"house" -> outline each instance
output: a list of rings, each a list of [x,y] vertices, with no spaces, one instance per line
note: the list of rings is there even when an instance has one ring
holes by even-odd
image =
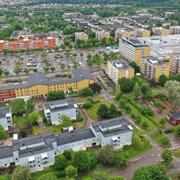
[[[78,106],[71,100],[64,99],[62,100],[52,101],[45,103],[44,108],[44,112],[45,116],[49,122],[51,122],[52,125],[57,125],[61,123],[62,121],[61,117],[66,116],[73,120],[76,120],[77,116],[77,112]]]
[[[171,124],[172,123],[173,125],[177,125],[180,124],[180,111],[176,112],[173,112],[168,114],[167,118]]]
[[[9,130],[9,127],[13,125],[12,115],[11,111],[11,107],[7,106],[8,107],[0,107],[0,124],[4,129],[5,130]]]

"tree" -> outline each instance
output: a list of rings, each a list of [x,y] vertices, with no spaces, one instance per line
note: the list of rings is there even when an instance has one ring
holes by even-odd
[[[123,78],[119,80],[119,84],[120,86],[121,92],[126,93],[131,92],[133,89],[134,85],[134,81],[129,79]]]
[[[172,152],[170,150],[166,149],[162,152],[161,156],[165,164],[165,165],[169,165],[171,163],[172,159]]]
[[[109,111],[108,107],[104,104],[101,104],[98,108],[97,113],[96,114],[103,119],[108,119],[109,117]]]
[[[8,134],[4,129],[2,125],[0,125],[0,140],[7,138]]]
[[[26,111],[26,104],[23,99],[17,99],[13,101],[12,100],[11,105],[13,114],[18,116],[22,116]]]
[[[80,90],[80,95],[83,96],[92,96],[94,93],[92,89],[88,87],[86,88],[84,88]]]
[[[37,112],[32,112],[28,115],[28,119],[32,124],[33,125],[37,125],[38,121],[37,123],[38,117],[38,116]]]
[[[169,101],[171,102],[174,109],[176,110],[176,106],[177,108],[180,104],[180,82],[176,81],[175,81],[169,80],[171,81],[167,81],[165,85],[165,89],[167,90],[167,94],[169,94],[167,96]]]
[[[94,84],[90,84],[89,86],[93,91],[93,92],[98,94],[99,92],[100,94],[101,89],[102,89],[100,85],[96,83],[92,83]]]
[[[164,87],[164,86],[168,79],[167,76],[163,75],[162,74],[159,78],[158,84],[163,87]]]
[[[136,81],[134,88],[133,87],[133,92],[136,100],[137,99],[141,96],[141,89],[138,83]]]
[[[103,163],[103,164],[107,164],[112,165],[116,163],[116,157],[115,152],[112,147],[111,145],[107,145],[102,148],[101,149],[98,155],[99,161]]]
[[[166,175],[166,171],[164,166],[160,164],[155,164],[155,165],[144,167],[138,168],[135,172],[133,176],[133,180],[167,180],[170,178]]]
[[[65,96],[64,92],[60,91],[52,91],[54,92],[49,92],[47,96],[48,101],[55,100],[64,99],[65,97]]]
[[[65,157],[63,156],[65,155],[60,155],[56,157],[54,166],[56,170],[60,171],[64,170],[67,165],[67,161]]]
[[[73,167],[75,166],[70,165],[65,168],[65,172],[66,178],[75,178],[77,175],[77,168]]]
[[[116,105],[112,104],[111,104],[109,108],[109,118],[113,118],[118,117],[120,113]]]
[[[127,166],[128,162],[127,157],[125,153],[122,152],[124,151],[121,151],[117,153],[116,156],[116,165],[119,167],[123,167]]]
[[[14,171],[12,175],[11,180],[32,180],[32,177],[29,170],[27,170],[29,169],[23,166],[18,166]]]
[[[176,137],[178,137],[179,139],[180,135],[180,124],[176,126],[175,129],[175,133]]]

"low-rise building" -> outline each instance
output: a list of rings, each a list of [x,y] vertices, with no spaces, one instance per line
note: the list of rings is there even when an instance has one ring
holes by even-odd
[[[150,56],[150,46],[145,43],[147,42],[141,43],[138,39],[134,38],[123,38],[119,40],[119,46],[120,54],[129,61],[134,61],[137,65],[141,66],[141,58],[143,57]]]
[[[88,35],[86,33],[82,32],[76,32],[75,35],[75,41],[79,40],[82,41],[87,41],[88,39]]]
[[[134,69],[131,67],[125,62],[118,60],[114,60],[116,61],[108,61],[107,66],[107,72],[106,72],[110,79],[113,79],[111,80],[115,83],[118,83],[118,80],[124,77],[130,79],[134,77]]]
[[[153,34],[153,35],[162,36],[169,35],[170,33],[170,31],[171,30],[167,29],[160,27],[154,27],[156,28],[152,28]]]
[[[172,26],[168,29],[170,30],[170,34],[180,34],[180,26]]]
[[[65,116],[68,117],[73,120],[76,120],[77,116],[77,112],[78,108],[77,104],[76,104],[71,100],[64,99],[62,100],[52,101],[45,103],[44,108],[44,112],[45,116],[50,123],[51,121],[51,124],[56,125],[60,124],[62,122],[62,118]]]
[[[77,69],[72,72],[72,76],[70,79],[69,77],[65,78],[58,78],[48,79],[44,73],[35,73],[30,75],[28,81],[23,83],[14,84],[8,85],[4,85],[0,86],[0,101],[4,101],[13,99],[21,97],[21,98],[26,97],[33,97],[31,96],[37,97],[46,96],[49,92],[58,91],[62,91],[67,94],[70,90],[75,91],[79,91],[79,90],[87,87],[95,82],[88,69]]]
[[[171,59],[170,62],[170,72],[173,73],[180,73],[180,53],[176,53],[178,54],[173,54]]]
[[[22,166],[26,166],[31,172],[41,170],[50,166],[54,164],[55,158],[56,155],[62,153],[66,150],[71,150],[75,151],[84,150],[89,147],[111,145],[115,149],[121,148],[126,145],[130,145],[132,142],[132,137],[133,129],[125,117],[118,117],[116,118],[98,122],[91,124],[89,128],[85,129],[81,129],[76,131],[72,131],[58,135],[48,134],[20,139],[17,138],[13,140],[13,145],[9,146],[0,147],[0,168],[6,168],[12,166],[16,166],[20,165]]]
[[[134,32],[134,36],[137,37],[150,37],[151,32],[149,30],[143,29],[135,29]]]
[[[103,30],[99,31],[94,32],[96,33],[96,39],[98,39],[100,41],[104,39],[108,40],[110,37],[110,32],[107,32]]]
[[[166,62],[157,58],[152,56],[147,56],[149,57],[144,57],[142,58],[141,73],[143,74],[144,78],[145,78],[150,81],[156,81],[156,82],[158,81],[160,76],[163,75],[167,76],[168,78],[170,71],[170,63],[168,62]]]
[[[176,125],[180,124],[180,111],[176,112],[169,113],[167,117],[168,121],[174,125]]]
[[[0,107],[0,124],[4,129],[5,130],[9,130],[9,126],[10,128],[13,124],[12,116],[11,107],[7,106],[5,107]]]

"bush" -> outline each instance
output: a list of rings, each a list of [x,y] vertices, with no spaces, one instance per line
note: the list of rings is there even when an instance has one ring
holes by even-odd
[[[166,147],[170,146],[170,142],[168,138],[166,136],[162,135],[161,139],[160,137],[160,142],[162,146]]]
[[[168,134],[174,132],[174,128],[172,127],[168,127],[170,128],[167,128],[164,132]]]
[[[84,109],[88,109],[92,107],[94,105],[89,101],[88,101],[84,103],[83,107]]]
[[[94,93],[92,89],[90,88],[84,88],[80,90],[80,95],[83,96],[93,96]]]

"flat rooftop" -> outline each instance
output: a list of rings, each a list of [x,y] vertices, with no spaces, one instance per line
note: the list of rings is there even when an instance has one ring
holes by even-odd
[[[11,112],[10,107],[8,106],[6,107],[0,107],[0,118],[2,118],[6,117],[6,114]]]
[[[128,64],[120,60],[116,60],[114,61],[110,61],[110,63],[114,65],[116,68],[120,70],[127,69],[131,68]]]
[[[142,42],[140,41],[136,38],[123,38],[122,41],[125,42],[130,45],[134,47],[144,47],[148,45],[145,43],[147,41]]]
[[[143,57],[142,59],[148,62],[153,65],[163,65],[166,63],[164,61],[157,58],[158,57],[150,56],[146,56],[148,57]]]

